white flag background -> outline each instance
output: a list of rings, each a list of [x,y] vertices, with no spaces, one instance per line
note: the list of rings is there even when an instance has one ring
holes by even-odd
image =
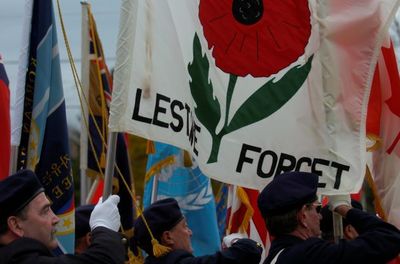
[[[127,0],[122,3],[116,67],[109,126],[112,131],[124,131],[147,138],[172,144],[190,151],[204,173],[217,180],[260,190],[276,175],[287,170],[311,171],[320,175],[320,192],[324,194],[348,193],[358,191],[363,181],[366,160],[365,119],[371,80],[381,44],[399,4],[399,0],[365,0],[361,2],[344,0],[324,1],[303,1],[173,0]]]

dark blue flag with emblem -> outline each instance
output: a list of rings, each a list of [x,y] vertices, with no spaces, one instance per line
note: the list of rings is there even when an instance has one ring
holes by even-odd
[[[25,83],[25,96],[24,100],[21,139],[18,154],[17,169],[27,168],[35,171],[44,187],[47,197],[52,201],[52,209],[60,219],[57,229],[57,238],[62,252],[74,253],[74,191],[69,148],[64,96],[63,91],[56,29],[52,0],[33,0],[29,42],[28,62]]]

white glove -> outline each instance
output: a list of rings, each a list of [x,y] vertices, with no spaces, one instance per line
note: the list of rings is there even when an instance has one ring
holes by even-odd
[[[224,248],[228,248],[232,246],[236,241],[243,238],[247,238],[248,237],[244,234],[240,233],[233,233],[228,235],[223,238],[222,247]]]
[[[120,216],[117,205],[121,198],[117,195],[111,195],[106,201],[102,202],[102,196],[99,200],[97,204],[94,208],[91,214],[90,218],[89,223],[91,230],[93,230],[97,227],[102,226],[117,232],[120,226]]]
[[[332,212],[333,211],[339,206],[342,205],[346,205],[350,207],[351,207],[351,198],[349,194],[345,195],[338,195],[328,196],[329,201],[328,202],[329,208]]]

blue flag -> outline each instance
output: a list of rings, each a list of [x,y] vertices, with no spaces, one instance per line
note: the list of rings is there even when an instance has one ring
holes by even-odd
[[[148,156],[146,180],[144,195],[144,207],[150,206],[154,181],[157,180],[156,199],[159,200],[165,198],[172,197],[176,199],[193,233],[192,240],[192,245],[196,256],[214,253],[220,249],[220,238],[217,224],[215,202],[209,178],[204,175],[196,165],[189,168],[183,166],[183,151],[173,146],[157,142],[155,146],[156,153]]]
[[[19,147],[17,169],[27,168],[35,171],[43,185],[47,196],[52,201],[52,209],[60,219],[57,229],[57,236],[62,252],[74,253],[74,192],[68,141],[68,135],[63,90],[61,76],[60,61],[52,0],[35,0],[33,4],[28,63],[28,70],[26,75],[23,123],[20,146]]]

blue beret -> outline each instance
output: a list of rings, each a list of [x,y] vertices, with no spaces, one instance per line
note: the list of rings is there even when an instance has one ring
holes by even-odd
[[[160,242],[160,238],[163,232],[170,230],[174,227],[183,219],[183,215],[177,202],[174,198],[167,198],[155,202],[143,211],[143,215],[145,218],[154,237]],[[133,238],[137,245],[147,252],[148,254],[152,255],[152,248],[151,237],[145,225],[141,216],[139,216],[134,224],[134,234]]]
[[[84,205],[77,207],[75,210],[75,238],[79,238],[84,237],[87,233],[91,231],[90,228],[89,222],[91,214],[94,208],[94,205]]]
[[[314,202],[317,198],[316,194],[318,183],[318,177],[316,174],[304,172],[297,172],[286,172],[277,176],[263,189],[258,198],[258,206],[260,211],[264,218],[267,216],[282,214],[299,207],[307,203]]]
[[[8,217],[16,214],[24,208],[31,201],[40,193],[44,191],[44,189],[38,179],[35,173],[29,170],[22,170],[6,178],[0,182],[0,220],[1,224],[6,223]]]

